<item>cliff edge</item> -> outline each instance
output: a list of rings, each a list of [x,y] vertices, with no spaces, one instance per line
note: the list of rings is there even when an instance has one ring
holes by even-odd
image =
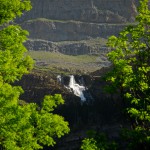
[[[138,0],[31,0],[33,8],[30,12],[25,13],[22,17],[17,19],[17,21],[24,29],[28,30],[30,34],[29,39],[25,45],[30,50],[36,50],[57,51],[66,54],[74,55],[75,54],[79,55],[82,54],[81,49],[81,45],[83,45],[81,41],[84,40],[105,39],[112,35],[116,35],[128,24],[133,22],[137,13],[137,9],[136,7],[138,4]],[[93,51],[93,46],[88,46],[89,51],[85,51],[86,55],[88,52],[92,53],[101,53],[100,46],[95,52],[95,48]],[[87,45],[85,43],[82,49],[86,49]],[[100,43],[102,48],[106,44],[98,42]],[[68,41],[67,43],[59,44],[64,41]],[[76,43],[72,44],[73,41],[76,41]],[[77,49],[75,53],[73,49]]]

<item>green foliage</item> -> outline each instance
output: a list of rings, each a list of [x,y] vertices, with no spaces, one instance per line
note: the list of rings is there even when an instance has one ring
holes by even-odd
[[[0,130],[0,143],[4,148],[12,150],[13,148],[14,150],[21,149],[38,149],[43,147],[40,145],[45,145],[52,146],[56,143],[54,140],[55,136],[59,138],[64,135],[64,134],[69,132],[68,123],[64,121],[64,118],[58,115],[52,113],[53,109],[53,107],[64,102],[62,99],[61,95],[49,96],[45,96],[41,109],[40,107],[39,109],[37,105],[33,103],[27,104],[23,106],[18,105],[18,100],[21,90],[22,89],[16,87],[14,88],[9,85],[5,85],[5,86],[0,88],[3,90],[0,94],[1,99],[3,99],[1,102],[0,121],[1,119]],[[10,90],[8,94],[8,91],[5,90]]]
[[[15,16],[21,16],[23,13],[23,11],[27,11],[31,9],[31,4],[30,0],[0,0],[0,25],[4,23],[6,23],[10,21],[11,21],[17,17]]]
[[[149,131],[141,129],[132,130],[124,129],[121,134],[121,137],[124,142],[127,143],[127,146],[125,146],[129,148],[127,149],[136,150],[149,150],[150,146],[150,136],[148,136],[149,132],[148,134]]]
[[[104,133],[97,134],[96,132],[92,132],[92,135],[90,132],[89,137],[90,138],[85,138],[82,142],[81,149],[84,150],[117,150],[117,146],[118,147],[116,143],[114,142],[110,142],[107,137]]]
[[[41,149],[45,145],[52,146],[56,143],[54,139],[57,137],[59,138],[65,134],[69,132],[68,122],[64,121],[64,118],[56,114],[51,113],[57,105],[65,103],[61,96],[62,95],[57,94],[53,96],[45,96],[42,106],[39,108],[36,104],[32,103],[27,104],[19,105],[19,97],[23,92],[21,87],[12,85],[15,81],[20,79],[23,74],[29,73],[33,66],[33,60],[29,56],[25,55],[26,49],[22,43],[25,42],[28,32],[23,30],[19,26],[15,25],[10,25],[4,26],[5,23],[7,23],[16,17],[21,15],[23,11],[31,9],[30,0],[0,0],[0,23],[1,27],[0,32],[0,147],[10,150],[24,150]]]
[[[120,33],[119,37],[111,36],[108,41],[108,45],[113,49],[108,55],[109,59],[113,65],[113,70],[107,75],[107,80],[111,84],[107,88],[108,91],[115,92],[120,92],[123,100],[126,100],[126,104],[125,107],[128,113],[132,119],[134,132],[132,133],[145,133],[143,134],[137,134],[139,139],[140,143],[149,143],[150,141],[146,140],[150,135],[149,129],[150,117],[150,12],[148,8],[148,0],[141,0],[140,3],[141,4],[138,10],[140,12],[136,18],[137,24],[133,26],[128,26]],[[131,144],[135,139],[130,139]]]
[[[96,140],[95,140],[92,138],[87,138],[83,140],[82,143],[81,149],[84,150],[99,150],[97,146],[95,145],[97,144]]]
[[[111,62],[113,67],[111,72],[108,73],[106,78],[108,82],[107,91],[111,93],[120,93],[126,112],[129,114],[132,125],[132,129],[128,130],[127,129],[122,132],[122,140],[125,140],[124,144],[126,144],[126,149],[138,150],[146,150],[150,149],[150,106],[150,12],[148,8],[148,0],[140,0],[140,6],[138,9],[138,15],[136,18],[136,24],[128,26],[121,33],[120,31],[119,37],[111,36],[108,40],[108,46],[112,48],[112,51],[108,53],[108,57]],[[81,148],[85,150],[92,148],[96,150],[99,149],[113,149],[113,146],[109,146],[109,143],[107,143],[106,138],[99,135],[98,138],[96,137],[84,140]]]
[[[1,74],[0,74],[3,79],[4,82],[9,82],[7,83],[13,82],[21,78],[23,74],[28,73],[32,68],[33,60],[28,56],[24,57],[24,53],[26,52],[26,48],[24,47],[23,43],[26,39],[27,31],[22,30],[19,26],[16,26],[12,25],[5,28],[2,30],[0,30],[0,69]]]
[[[130,26],[120,33],[120,36],[117,38],[113,36],[109,38],[109,40],[108,45],[115,49],[116,50],[114,50],[108,54],[109,59],[111,60],[114,66],[114,67],[113,71],[109,74],[107,80],[111,82],[113,87],[118,88],[122,90],[125,97],[129,100],[133,107],[129,108],[128,111],[131,115],[138,114],[141,112],[141,115],[145,115],[143,117],[139,115],[138,119],[144,118],[149,121],[149,117],[147,117],[147,116],[149,112],[150,90],[150,64],[149,60],[150,58],[149,47],[150,41],[150,37],[149,35],[150,31],[148,27],[150,23],[150,13],[146,4],[146,1],[141,1],[141,6],[139,9],[139,14],[136,20],[140,22],[135,26]],[[145,112],[143,111],[147,111],[147,113]]]

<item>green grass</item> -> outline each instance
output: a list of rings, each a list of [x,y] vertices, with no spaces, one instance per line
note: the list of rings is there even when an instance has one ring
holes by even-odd
[[[75,20],[55,20],[44,18],[35,18],[37,19],[33,19],[26,21],[29,22],[42,21],[48,22],[52,22],[65,23],[71,22],[74,23],[74,22],[77,23],[84,23],[81,21],[76,20],[78,21]]]
[[[43,51],[29,51],[28,54],[32,56],[32,58],[40,60],[49,61],[54,60],[58,61],[73,62],[79,62],[77,63],[82,62],[80,63],[95,62],[97,57],[98,56],[92,55],[81,55],[75,56],[69,55],[65,55],[61,53],[55,53]]]
[[[104,56],[92,55],[80,55],[76,56],[66,55],[59,53],[55,53],[43,51],[29,51],[27,54],[29,55],[36,61],[35,68],[40,70],[54,72],[52,73],[59,74],[71,74],[69,73],[76,74],[74,73],[81,74],[85,73],[84,74],[95,71],[99,69],[100,69],[99,63],[102,62],[101,57],[105,57]]]
[[[79,20],[56,20],[44,18],[35,18],[37,19],[33,19],[26,21],[24,21],[30,23],[38,21],[48,22],[61,23],[76,23],[83,24],[84,23],[85,24],[90,23],[102,25],[109,26],[123,26],[132,25],[136,25],[137,23],[130,22],[118,23],[102,23],[94,22],[90,22],[84,21],[86,22]]]

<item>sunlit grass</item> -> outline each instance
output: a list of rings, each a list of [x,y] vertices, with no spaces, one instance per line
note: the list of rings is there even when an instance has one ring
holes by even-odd
[[[33,57],[31,58],[38,60],[47,62],[51,61],[50,62],[53,60],[58,62],[59,61],[79,63],[84,63],[97,62],[97,57],[99,56],[93,55],[79,55],[75,56],[69,55],[65,55],[61,53],[55,53],[44,51],[30,51],[27,53],[31,56]]]
[[[94,71],[98,69],[100,69],[99,63],[102,61],[100,56],[98,55],[79,55],[75,56],[69,55],[65,55],[61,53],[57,53],[44,51],[29,51],[27,54],[31,56],[36,62],[35,67],[41,70],[48,70],[57,73],[80,73],[85,73]]]

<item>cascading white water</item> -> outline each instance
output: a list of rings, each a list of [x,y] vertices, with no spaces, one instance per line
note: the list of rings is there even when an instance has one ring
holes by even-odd
[[[58,75],[57,78],[57,82],[59,83],[63,82],[62,81],[61,75]]]
[[[83,91],[85,91],[86,90],[84,86],[79,86],[81,85],[77,84],[73,75],[70,76],[69,88],[71,88],[76,96],[79,96],[81,99],[81,101],[86,101],[86,99],[83,93]]]
[[[82,102],[86,101],[87,99],[86,100],[87,94],[89,99],[89,96],[91,98],[88,93],[86,88],[84,87],[86,86],[82,86],[84,85],[84,81],[82,78],[81,81],[80,81],[82,85],[80,85],[78,83],[77,84],[73,75],[70,75],[69,85],[67,86],[63,84],[63,77],[60,76],[62,75],[58,75],[57,78],[57,82],[64,85],[64,87],[70,91],[70,92],[74,91],[73,92],[76,96],[80,97]],[[84,94],[86,93],[86,98],[85,95]]]

